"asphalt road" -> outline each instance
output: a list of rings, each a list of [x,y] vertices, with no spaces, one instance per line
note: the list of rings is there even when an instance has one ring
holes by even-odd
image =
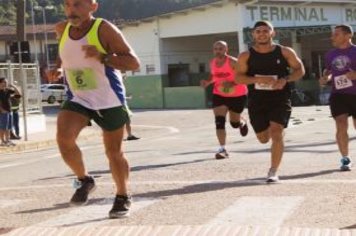
[[[214,156],[217,147],[212,112],[205,110],[136,111],[133,120],[134,133],[142,139],[135,141],[125,142],[125,152],[131,164],[131,192],[135,201],[132,213],[130,218],[118,220],[107,220],[107,213],[111,206],[114,192],[110,173],[99,134],[90,140],[81,143],[87,168],[96,179],[99,188],[91,197],[90,204],[84,207],[70,208],[68,202],[73,192],[71,184],[74,177],[61,159],[55,146],[40,151],[1,155],[0,160],[0,225],[3,233],[19,227],[36,226],[47,227],[84,226],[128,226],[189,225],[204,226],[225,225],[324,228],[351,229],[356,227],[356,207],[355,203],[356,187],[356,171],[346,172],[339,172],[339,154],[334,139],[334,126],[327,107],[299,107],[294,110],[290,126],[286,132],[286,150],[280,172],[281,184],[269,185],[264,183],[269,165],[269,145],[258,144],[251,128],[248,137],[240,137],[239,132],[228,127],[228,149],[230,153],[230,159],[215,161]],[[355,130],[350,125],[351,155],[356,153],[355,138]],[[52,107],[46,109],[46,115],[56,114],[56,108]]]

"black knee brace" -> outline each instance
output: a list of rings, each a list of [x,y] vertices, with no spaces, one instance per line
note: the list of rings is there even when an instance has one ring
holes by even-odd
[[[221,130],[225,129],[225,125],[226,119],[224,116],[216,116],[215,119],[216,129]]]
[[[237,128],[239,128],[241,124],[240,120],[239,122],[230,122],[231,126],[236,129]]]

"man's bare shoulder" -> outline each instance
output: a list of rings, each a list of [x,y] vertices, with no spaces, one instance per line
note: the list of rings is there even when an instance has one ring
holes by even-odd
[[[62,21],[58,23],[55,25],[55,31],[58,33],[56,34],[60,34],[61,35],[64,31],[68,22],[66,21]]]
[[[248,60],[249,56],[250,56],[250,52],[249,51],[245,51],[241,53],[240,53],[238,57],[238,60]]]
[[[296,54],[294,49],[290,47],[286,46],[282,46],[281,44],[281,50],[283,55],[288,56],[294,55]]]
[[[121,34],[121,32],[118,28],[118,27],[114,25],[114,24],[105,19],[104,18],[100,26],[100,28],[101,32],[106,33],[113,33],[115,32]]]

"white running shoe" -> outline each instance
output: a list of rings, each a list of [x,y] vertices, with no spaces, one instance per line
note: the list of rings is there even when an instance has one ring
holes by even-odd
[[[215,157],[217,160],[224,159],[228,158],[229,156],[226,150],[227,149],[221,148],[220,148],[216,154]]]
[[[270,169],[267,176],[266,182],[269,183],[278,183],[279,181],[279,177],[276,172],[278,171]]]

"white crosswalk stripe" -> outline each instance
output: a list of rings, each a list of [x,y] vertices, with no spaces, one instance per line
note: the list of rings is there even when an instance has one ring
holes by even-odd
[[[114,199],[107,198],[95,204],[79,207],[77,207],[73,210],[67,213],[40,223],[35,226],[42,227],[54,227],[73,226],[80,225],[83,227],[90,225],[91,226],[96,226],[105,224],[109,223],[108,218],[108,213],[112,206]],[[139,210],[150,205],[160,201],[156,199],[139,198],[135,198],[132,206],[131,213]]]
[[[248,225],[255,226],[259,225],[266,226],[280,226],[283,222],[299,205],[303,201],[303,197],[244,197],[240,198],[233,204],[229,207],[224,210],[219,214],[211,221],[207,224],[209,225],[213,224],[214,225]]]

